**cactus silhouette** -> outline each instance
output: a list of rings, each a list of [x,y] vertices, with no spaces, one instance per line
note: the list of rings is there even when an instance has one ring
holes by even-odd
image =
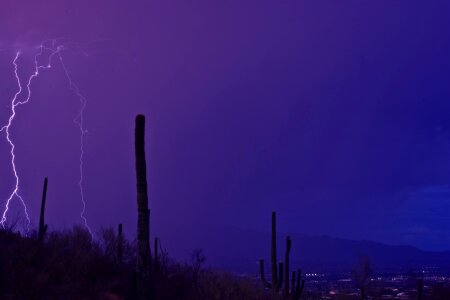
[[[149,224],[149,216],[150,212],[148,208],[147,180],[146,175],[145,142],[145,115],[137,115],[135,123],[135,150],[136,166],[137,188],[138,225],[137,230],[138,249],[137,258],[137,295],[139,300],[147,300],[151,298],[150,287],[150,276],[151,260],[150,247]]]
[[[159,265],[158,250],[158,246],[159,238],[157,237],[155,237],[154,244],[154,262],[154,271],[157,272],[159,271]]]
[[[260,278],[264,286],[272,289],[273,293],[276,294],[280,291],[284,281],[283,298],[286,299],[299,300],[303,292],[305,281],[301,279],[301,272],[300,268],[297,272],[292,272],[292,285],[290,290],[289,273],[289,259],[291,247],[291,239],[288,235],[286,238],[286,243],[285,258],[284,262],[279,262],[277,268],[276,241],[276,212],[272,212],[271,241],[271,261],[272,281],[270,282],[266,280],[265,276],[264,259],[260,259]]]
[[[301,269],[298,269],[297,273],[296,271],[292,272],[292,286],[290,294],[286,296],[287,299],[298,300],[301,296],[303,292],[305,283],[305,280],[301,279]]]
[[[270,288],[275,292],[279,291],[283,283],[283,262],[279,262],[277,269],[276,238],[276,212],[272,212],[271,240],[271,269],[272,275],[271,282],[267,281],[265,277],[264,263],[264,259],[260,259],[260,274],[261,280],[264,286]]]
[[[297,273],[292,271],[292,281],[291,290],[289,290],[289,259],[291,247],[291,240],[289,236],[287,236],[286,239],[285,265],[285,274],[284,297],[285,299],[298,300],[303,292],[304,288],[305,280],[301,280],[301,269],[298,269]]]
[[[46,223],[45,225],[45,209],[47,190],[48,180],[46,177],[44,180],[44,184],[42,197],[40,213],[39,227],[38,234],[38,238],[39,242],[42,242],[43,240],[48,227]]]
[[[287,296],[289,295],[289,258],[291,246],[291,240],[289,236],[287,236],[286,239],[286,245],[284,267],[284,279],[286,283],[285,282],[284,289],[284,295]]]
[[[117,259],[119,263],[122,263],[123,259],[123,234],[122,232],[123,228],[122,224],[119,224],[118,226],[118,230],[117,247]]]

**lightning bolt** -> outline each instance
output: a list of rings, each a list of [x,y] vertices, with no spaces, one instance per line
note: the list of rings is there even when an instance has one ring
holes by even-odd
[[[51,69],[53,59],[56,55],[59,60],[69,85],[69,89],[78,97],[80,104],[80,109],[73,122],[78,126],[80,133],[79,179],[78,184],[82,205],[80,216],[85,226],[89,232],[92,238],[95,238],[92,231],[85,216],[86,204],[83,185],[84,179],[84,142],[86,131],[84,124],[84,112],[87,104],[87,100],[81,93],[78,87],[74,82],[65,64],[61,52],[67,49],[62,44],[58,44],[57,39],[45,41],[38,47],[39,51],[34,57],[34,73],[28,79],[26,85],[27,95],[24,101],[19,101],[19,97],[23,91],[22,82],[18,73],[18,62],[21,52],[16,52],[13,62],[15,77],[19,88],[11,101],[11,113],[7,124],[0,129],[0,132],[4,131],[6,134],[6,139],[11,148],[11,164],[15,179],[15,187],[6,201],[0,222],[4,229],[7,220],[6,216],[9,210],[10,203],[14,198],[18,198],[24,207],[24,211],[27,222],[27,232],[28,234],[31,221],[28,213],[26,204],[23,198],[19,193],[20,187],[20,178],[18,174],[15,162],[16,158],[15,149],[15,145],[11,137],[10,130],[17,113],[16,108],[21,105],[27,104],[31,98],[31,84],[34,78],[39,77],[40,70]],[[48,61],[47,65],[39,65],[38,61],[39,57],[43,54],[44,50],[49,52]]]
[[[69,84],[69,87],[74,93],[78,98],[80,103],[80,108],[78,113],[73,122],[78,126],[80,133],[80,145],[79,168],[79,180],[78,184],[81,198],[82,206],[82,210],[80,216],[83,221],[85,226],[89,232],[92,238],[94,237],[91,229],[88,224],[87,220],[85,216],[86,207],[86,203],[84,195],[83,183],[84,179],[84,159],[83,161],[85,151],[84,150],[84,139],[87,132],[84,125],[84,112],[87,104],[87,100],[81,93],[77,85],[73,81],[63,60],[61,53],[58,52],[58,56],[61,64]]]
[[[17,61],[20,55],[20,51],[18,51],[15,56],[13,61],[15,78],[16,78],[19,89],[15,94],[11,102],[11,114],[8,120],[8,123],[0,129],[0,132],[4,131],[6,134],[6,139],[9,144],[11,148],[10,152],[11,156],[11,164],[15,179],[15,186],[9,197],[6,201],[5,207],[2,216],[0,223],[4,229],[5,227],[6,217],[7,211],[8,213],[10,203],[14,197],[17,197],[21,202],[24,207],[25,214],[27,222],[27,233],[29,229],[30,219],[25,202],[21,195],[19,193],[19,187],[20,181],[18,173],[16,168],[15,161],[15,146],[11,138],[10,129],[16,115],[16,107],[22,104],[17,100],[19,96],[22,92],[22,86],[20,78],[18,74],[18,66]]]

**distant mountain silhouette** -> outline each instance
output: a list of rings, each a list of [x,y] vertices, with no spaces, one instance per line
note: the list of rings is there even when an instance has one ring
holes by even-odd
[[[397,271],[429,267],[437,267],[450,271],[450,251],[436,252],[424,251],[412,246],[395,246],[364,240],[360,241],[324,236],[315,236],[300,234],[291,234],[292,243],[291,258],[291,268],[299,267],[306,271],[350,271],[360,256],[365,256],[369,257],[375,271]],[[266,233],[228,228],[219,230],[212,230],[207,234],[199,235],[191,239],[192,247],[198,247],[203,249],[206,256],[208,265],[226,270],[258,275],[258,260],[264,257],[268,268],[270,261],[270,233]],[[284,254],[286,233],[277,233],[277,252],[278,260],[283,260]]]

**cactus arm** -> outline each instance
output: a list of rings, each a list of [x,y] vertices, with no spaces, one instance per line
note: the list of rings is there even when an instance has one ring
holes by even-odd
[[[278,292],[281,288],[283,284],[284,267],[284,263],[283,262],[279,262],[278,269],[278,280],[276,284],[276,291]]]
[[[296,286],[296,271],[293,271],[292,274],[291,292],[292,296],[295,292]]]
[[[264,259],[260,259],[259,263],[260,267],[260,278],[264,287],[270,288],[271,286],[271,284],[267,281],[265,277],[264,264]]]
[[[300,268],[297,272],[297,276],[296,280],[297,280],[295,291],[295,293],[293,293],[293,296],[294,300],[296,300],[300,299],[302,293],[304,288],[305,280],[301,280],[301,270]]]
[[[286,239],[286,248],[284,266],[284,279],[285,283],[284,288],[284,295],[287,297],[289,294],[289,282],[290,284],[289,277],[289,258],[291,247],[291,240],[289,236],[287,236]]]
[[[38,238],[39,242],[42,242],[47,229],[47,225],[45,223],[45,209],[47,190],[48,180],[46,177],[44,180],[44,185],[42,197],[40,214],[39,229],[38,234]]]
[[[272,213],[271,234],[271,262],[272,278],[272,282],[276,285],[278,281],[277,276],[277,255],[276,250],[277,252],[276,239],[276,213],[274,210]]]

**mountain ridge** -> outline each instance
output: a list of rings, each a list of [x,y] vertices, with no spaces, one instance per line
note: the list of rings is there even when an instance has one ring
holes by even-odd
[[[410,245],[390,245],[375,241],[365,240],[356,240],[334,237],[327,235],[312,235],[298,233],[289,235],[292,241],[291,258],[291,268],[301,268],[307,272],[331,272],[336,271],[349,272],[361,256],[368,257],[375,271],[379,272],[415,270],[423,268],[439,268],[443,270],[450,270],[450,251],[426,251]],[[258,263],[260,258],[264,258],[266,262],[266,268],[270,263],[270,232],[265,232],[233,228],[223,228],[219,229],[211,229],[207,232],[196,231],[197,235],[190,239],[191,249],[202,248],[207,258],[207,266],[235,272],[258,275],[259,270]],[[285,239],[288,234],[282,233],[277,233],[277,248],[278,260],[284,260]],[[185,245],[186,252],[189,246]]]

